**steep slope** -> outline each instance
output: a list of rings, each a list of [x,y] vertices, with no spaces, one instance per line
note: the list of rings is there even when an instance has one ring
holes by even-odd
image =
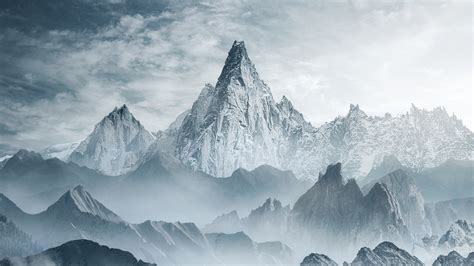
[[[0,258],[24,256],[32,254],[40,251],[41,249],[38,244],[34,243],[29,235],[20,230],[15,224],[6,217],[0,214]]]
[[[69,160],[78,164],[92,169],[96,169],[105,174],[110,175],[119,175],[130,171],[144,154],[154,139],[153,135],[147,131],[139,121],[131,114],[126,105],[121,106],[123,107],[116,108],[98,123],[91,134],[75,148],[69,157]]]
[[[243,231],[243,223],[240,218],[237,212],[235,210],[228,213],[223,214],[217,217],[210,223],[205,225],[203,229],[204,232],[209,233],[224,233],[228,234],[235,233],[241,231]]]
[[[470,249],[474,248],[474,223],[463,220],[458,220],[450,226],[450,227],[444,235],[442,235],[439,241],[439,246],[449,249],[460,248]]]
[[[74,240],[63,244],[57,247],[52,248],[38,254],[29,256],[24,258],[13,258],[0,261],[0,266],[12,266],[29,265],[33,266],[38,265],[91,265],[116,266],[116,265],[127,266],[151,266],[155,264],[146,263],[140,260],[139,261],[129,252],[118,249],[110,248],[106,246],[102,246],[95,242],[82,239],[84,240]]]
[[[316,240],[316,248],[328,254],[334,250],[328,250],[327,246],[340,246],[340,243],[345,243],[344,247],[348,248],[352,245],[369,245],[381,239],[388,239],[400,241],[410,241],[408,230],[402,219],[399,205],[393,194],[385,184],[376,183],[367,195],[363,196],[361,190],[353,179],[344,182],[341,172],[341,163],[328,166],[325,174],[321,176],[314,186],[299,198],[291,212],[291,229],[304,235],[308,234],[310,238]]]
[[[434,203],[425,204],[426,217],[430,223],[433,234],[439,235],[444,234],[454,221],[461,220],[474,221],[474,198],[472,197],[470,198],[456,199],[447,201],[443,201]]]
[[[264,203],[264,204],[253,210],[250,213],[243,221],[247,232],[254,238],[260,240],[273,240],[282,239],[283,234],[287,232],[289,213],[290,215],[290,205],[283,207],[281,202],[276,199],[268,198]]]
[[[397,247],[397,246],[390,242],[383,242],[378,245],[372,250],[366,247],[360,249],[356,257],[350,265],[353,266],[360,266],[393,265],[418,265],[420,266],[425,265],[416,257],[411,255],[406,251]]]
[[[176,143],[176,154],[179,159],[194,169],[198,169],[215,176],[221,177],[229,175],[238,168],[253,169],[262,164],[267,164],[277,167],[281,167],[281,155],[285,155],[291,150],[290,143],[298,141],[300,135],[312,128],[310,124],[305,122],[301,114],[294,110],[290,102],[285,98],[278,105],[274,100],[269,88],[260,78],[247,53],[244,42],[235,41],[231,49],[215,87],[207,84],[192,107],[191,111],[185,118],[179,131]]]
[[[425,213],[424,198],[418,190],[414,177],[406,170],[398,169],[380,178],[373,181],[362,188],[362,191],[369,191],[373,186],[373,184],[377,182],[386,185],[387,187],[393,194],[400,207],[400,214],[402,219],[405,223],[410,231],[415,235],[415,239],[418,239],[430,233],[431,229],[429,223],[425,219],[426,214]]]
[[[311,253],[303,259],[303,260],[300,264],[300,266],[336,266],[339,265],[327,256],[323,254],[313,253]]]
[[[416,181],[417,185],[427,201],[435,201],[448,200],[456,198],[474,197],[474,171],[474,161],[464,160],[457,160],[451,159],[436,167],[427,169],[425,169],[416,175]]]
[[[132,226],[140,235],[144,241],[152,245],[161,252],[171,258],[171,262],[180,264],[185,263],[194,263],[215,264],[219,261],[214,255],[212,250],[207,241],[205,236],[194,223],[182,223],[178,222],[172,223],[151,221],[147,221],[143,223],[134,225]]]

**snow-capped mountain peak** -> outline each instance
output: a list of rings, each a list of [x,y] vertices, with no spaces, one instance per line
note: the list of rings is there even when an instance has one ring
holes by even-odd
[[[96,125],[92,133],[74,149],[69,158],[72,161],[82,166],[86,166],[93,169],[96,169],[105,174],[112,175],[120,175],[132,170],[154,140],[153,135],[145,129],[141,123],[133,116],[125,104],[119,108],[115,107],[115,109],[105,117]]]

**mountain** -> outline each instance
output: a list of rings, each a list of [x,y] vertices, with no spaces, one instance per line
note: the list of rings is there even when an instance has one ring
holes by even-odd
[[[12,157],[11,155],[7,155],[7,156],[0,157],[0,170],[2,169],[8,160]]]
[[[217,233],[206,234],[206,236],[217,257],[221,259],[224,264],[252,264],[256,262],[260,264],[285,264],[292,263],[294,259],[293,251],[288,247],[280,242],[271,242],[257,243],[255,242],[243,232],[239,232],[231,234]]]
[[[371,183],[375,183],[376,180],[393,172],[399,169],[409,170],[405,167],[404,167],[396,157],[392,155],[387,155],[385,156],[384,156],[382,161],[379,165],[375,165],[365,177],[358,180],[358,184],[364,187],[368,184]]]
[[[446,256],[442,255],[438,256],[436,260],[434,261],[433,266],[470,266],[474,265],[474,252],[469,253],[469,255],[465,258],[457,252],[456,251],[452,251],[447,255]]]
[[[138,224],[132,224],[125,221],[90,195],[83,187],[78,186],[66,192],[53,204],[43,212],[36,214],[29,214],[25,213],[0,193],[0,213],[6,213],[19,228],[32,236],[33,240],[46,247],[53,247],[65,242],[77,239],[88,239],[111,247],[129,251],[136,257],[140,259],[157,263],[161,265],[177,265],[194,263],[201,264],[219,264],[225,259],[234,256],[231,249],[227,249],[220,258],[217,254],[214,239],[205,234],[193,223],[154,221],[149,220]],[[253,264],[274,259],[285,262],[291,250],[280,242],[257,243],[250,239],[253,249],[250,257],[246,257]],[[226,244],[235,246],[239,246],[240,238],[226,238]]]
[[[301,266],[336,266],[339,265],[327,256],[323,254],[313,253],[310,254],[304,258],[300,265]]]
[[[327,254],[332,254],[333,250],[328,250],[328,246],[340,246],[343,242],[345,247],[350,249],[351,245],[371,244],[382,239],[389,239],[402,242],[407,241],[411,242],[408,230],[402,219],[400,207],[393,193],[385,184],[376,183],[365,197],[355,181],[351,179],[345,182],[341,174],[341,163],[328,166],[325,174],[320,176],[316,184],[300,197],[295,204],[291,212],[291,230],[310,238],[316,244],[315,248],[323,251]]]
[[[204,232],[209,233],[217,233],[217,232],[229,234],[234,233],[241,231],[243,231],[243,223],[240,218],[237,212],[235,210],[228,213],[223,214],[214,219],[211,223],[206,225],[203,229]]]
[[[459,220],[452,224],[446,233],[442,235],[439,241],[439,245],[450,249],[457,248],[465,248],[470,249],[474,248],[474,223],[463,220]]]
[[[13,222],[9,220],[4,216],[0,214],[0,258],[24,256],[35,253],[40,251],[41,249],[38,244],[34,243],[29,235],[20,230]]]
[[[198,222],[208,222],[205,217],[214,217],[230,210],[247,211],[257,203],[263,201],[269,197],[278,197],[287,202],[293,202],[308,186],[306,182],[299,180],[289,171],[282,171],[269,166],[261,166],[251,171],[240,169],[236,170],[231,176],[224,178],[217,178],[199,171],[194,171],[168,153],[158,151],[147,154],[137,169],[127,174],[117,190],[107,192],[112,196],[110,202],[115,209],[134,217],[141,217],[145,219],[150,219],[142,215],[148,213],[160,213],[160,219],[171,219],[182,218],[182,214],[176,216],[176,210],[185,210],[186,218]],[[135,208],[126,208],[133,201]],[[142,196],[139,198],[135,197],[138,192]],[[158,192],[162,196],[156,197]]]
[[[113,266],[117,265],[128,266],[151,266],[155,264],[146,263],[140,260],[138,261],[131,253],[118,249],[110,248],[88,240],[83,239],[81,240],[73,240],[56,247],[49,249],[38,254],[29,256],[24,258],[8,258],[0,261],[0,266],[16,266],[27,265],[31,266],[42,265],[94,265]]]
[[[283,239],[282,235],[287,232],[288,228],[288,219],[291,211],[289,205],[283,207],[281,202],[276,199],[268,198],[264,203],[264,204],[253,210],[250,213],[243,221],[246,229],[253,238],[260,239],[270,239],[274,240],[279,239]]]
[[[385,184],[392,193],[399,205],[401,218],[407,226],[410,231],[415,235],[415,239],[418,239],[431,232],[430,224],[425,220],[426,215],[425,212],[424,199],[417,187],[415,179],[411,173],[406,170],[398,169],[366,185],[362,189],[362,191],[368,191],[373,187],[374,183],[378,183]]]
[[[311,125],[304,120],[301,114],[294,110],[290,102],[285,98],[279,103],[275,102],[269,88],[260,78],[247,53],[244,42],[235,41],[229,53],[215,87],[211,85],[206,85],[183,121],[176,139],[176,156],[186,164],[217,177],[228,176],[238,168],[253,169],[261,165],[266,164],[281,168],[281,155],[288,152],[286,145],[306,130],[312,129]]]
[[[269,88],[259,76],[254,65],[250,59],[244,43],[235,41],[229,52],[223,68],[215,86],[208,84],[202,89],[200,95],[184,118],[180,117],[170,130],[174,134],[161,134],[158,138],[158,142],[166,143],[157,148],[171,153],[193,169],[202,171],[217,177],[228,176],[238,168],[253,169],[264,163],[281,169],[292,170],[298,178],[306,178],[315,179],[326,165],[340,161],[344,167],[344,174],[356,178],[365,177],[372,168],[378,166],[386,155],[394,155],[404,165],[419,171],[428,167],[438,166],[449,158],[466,159],[472,158],[471,152],[474,148],[474,134],[454,116],[449,116],[444,108],[439,108],[429,111],[419,109],[413,105],[409,113],[397,116],[386,115],[382,117],[369,116],[356,105],[351,105],[347,115],[339,117],[317,128],[311,125],[285,96],[279,103],[275,101]]]
[[[472,211],[474,208],[474,198],[472,197],[470,198],[464,198],[425,204],[426,218],[430,223],[433,234],[444,234],[454,221],[461,220],[474,221],[474,212]]]
[[[126,105],[121,106],[123,107],[116,108],[98,123],[91,134],[77,146],[71,154],[69,160],[78,164],[92,169],[96,169],[105,174],[110,175],[119,175],[130,171],[144,154],[150,145],[154,140],[154,136],[144,128],[142,124],[131,114]]]
[[[378,245],[372,250],[366,247],[360,249],[355,259],[349,264],[352,266],[361,266],[394,265],[425,265],[416,257],[411,255],[406,251],[397,247],[397,246],[390,242],[383,242]]]
[[[177,222],[171,223],[160,221],[150,221],[148,220],[143,223],[132,225],[133,229],[139,234],[144,242],[148,243],[171,259],[170,263],[192,263],[213,264],[217,264],[218,260],[215,256],[205,236],[194,223],[183,223]]]
[[[23,206],[43,206],[52,202],[65,190],[73,187],[77,185],[82,185],[95,191],[104,186],[110,186],[112,182],[111,178],[98,173],[85,167],[81,167],[71,162],[67,163],[56,158],[45,159],[38,153],[32,151],[20,150],[4,164],[6,165],[0,171],[0,191],[10,196]]]
[[[448,200],[458,198],[474,197],[474,171],[474,161],[470,160],[458,160],[450,159],[436,167],[426,169],[417,174],[416,179],[415,178],[417,185],[424,196],[429,201],[435,201]]]
[[[248,216],[240,219],[236,211],[221,215],[214,219],[211,223],[206,225],[203,230],[212,233],[234,233],[240,231],[244,231],[255,240],[264,241],[283,239],[288,231],[288,220],[291,209],[289,205],[283,207],[280,201],[276,199],[268,198],[263,204],[255,209],[251,210]]]

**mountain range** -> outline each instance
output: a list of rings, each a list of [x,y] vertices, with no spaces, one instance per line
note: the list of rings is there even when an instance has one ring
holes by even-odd
[[[173,155],[193,170],[199,170],[216,177],[229,176],[240,167],[251,171],[264,163],[280,169],[293,171],[298,178],[315,180],[328,164],[341,162],[346,176],[361,178],[367,175],[371,169],[379,165],[385,156],[392,155],[399,159],[402,164],[418,172],[424,169],[438,166],[449,159],[465,160],[471,159],[474,148],[474,134],[453,115],[449,116],[442,107],[427,111],[413,106],[406,114],[395,116],[388,114],[382,117],[369,116],[356,105],[351,105],[348,113],[318,127],[312,126],[285,96],[278,102],[274,100],[270,89],[260,77],[248,54],[244,42],[235,41],[215,85],[206,84],[191,109],[181,113],[168,129],[156,133],[156,138],[136,120],[125,105],[116,109],[103,119],[83,141],[53,146],[42,152],[45,158],[56,157],[95,169],[107,175],[120,175],[133,170],[145,160],[144,154],[159,151]]]
[[[193,223],[153,221],[148,220],[142,223],[134,224],[125,221],[94,198],[80,185],[68,191],[44,211],[37,214],[29,214],[24,212],[5,196],[0,193],[0,213],[4,213],[10,219],[23,231],[31,235],[34,240],[46,247],[53,247],[75,239],[86,239],[98,242],[107,246],[129,251],[134,254],[137,258],[158,263],[162,265],[188,263],[218,264],[233,252],[225,245],[235,245],[239,238],[245,238],[250,247],[257,246],[251,252],[252,257],[246,256],[247,259],[252,258],[249,262],[260,263],[262,258],[273,258],[274,262],[279,260],[284,261],[291,259],[292,251],[284,245],[276,242],[260,243],[254,242],[243,233],[236,235],[221,234],[218,238],[227,240],[217,241],[214,235],[206,235]],[[221,253],[222,259],[217,255]]]

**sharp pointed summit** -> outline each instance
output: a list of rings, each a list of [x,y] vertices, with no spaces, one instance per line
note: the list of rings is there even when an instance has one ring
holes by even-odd
[[[77,215],[86,214],[96,216],[102,219],[116,223],[124,222],[121,218],[95,199],[85,190],[83,186],[78,185],[61,196],[61,198],[48,208],[45,212],[50,216],[53,212],[55,216],[56,215],[67,215],[73,218],[79,216]]]
[[[154,140],[153,135],[145,129],[141,123],[136,119],[125,104],[119,108],[115,107],[114,110],[101,120],[95,127],[92,133],[74,149],[69,158],[72,161],[82,166],[98,170],[103,173],[109,175],[118,175],[123,174],[133,169],[138,161],[143,155]]]
[[[285,104],[276,104],[269,88],[260,78],[247,52],[244,42],[235,41],[231,48],[215,87],[206,86],[184,120],[181,127],[178,131],[175,151],[177,157],[194,169],[198,169],[215,176],[230,176],[233,171],[241,167],[251,170],[263,164],[270,164],[277,167],[281,166],[280,154],[286,152],[286,150],[279,151],[282,142],[293,134],[282,131],[301,124],[300,117],[293,118],[294,111],[289,101]]]

